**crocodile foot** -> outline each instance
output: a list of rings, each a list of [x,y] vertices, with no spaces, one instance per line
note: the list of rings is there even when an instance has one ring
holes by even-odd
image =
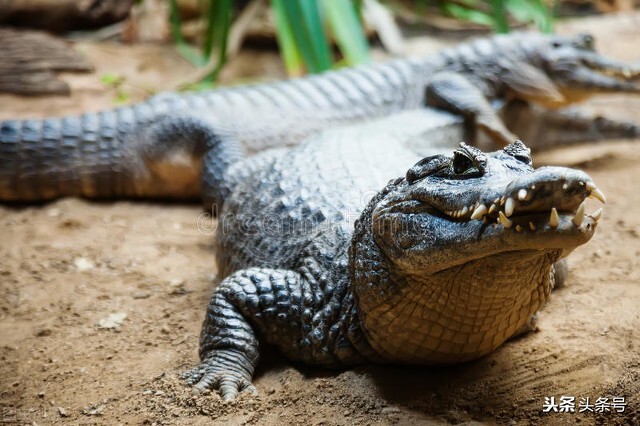
[[[215,350],[207,354],[206,358],[196,367],[186,372],[181,375],[188,385],[193,386],[193,394],[200,394],[207,390],[213,390],[218,391],[223,400],[232,400],[236,398],[239,392],[249,392],[253,394],[258,394],[256,389],[251,382],[252,373],[243,367],[246,362],[244,355],[236,351],[230,350]]]

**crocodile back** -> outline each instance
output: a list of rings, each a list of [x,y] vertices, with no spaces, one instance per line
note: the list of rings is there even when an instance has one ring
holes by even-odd
[[[243,268],[259,266],[295,269],[304,258],[311,256],[329,270],[329,265],[337,260],[346,262],[346,252],[355,221],[371,198],[391,179],[404,175],[407,169],[420,158],[404,146],[402,139],[392,133],[376,132],[364,126],[354,126],[349,128],[329,130],[311,138],[286,152],[266,153],[236,165],[230,172],[241,177],[224,204],[217,233],[219,271],[224,276]]]

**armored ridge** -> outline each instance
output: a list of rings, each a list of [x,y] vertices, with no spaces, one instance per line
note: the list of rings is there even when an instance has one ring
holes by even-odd
[[[538,106],[555,108],[573,103],[598,92],[639,92],[639,69],[609,60],[595,53],[591,36],[566,37],[522,33],[476,40],[423,59],[406,59],[270,84],[217,90],[198,94],[162,94],[138,105],[99,113],[56,119],[0,122],[0,199],[7,201],[35,201],[67,196],[101,198],[124,197],[196,198],[201,196],[209,202],[221,196],[207,193],[220,186],[206,171],[210,161],[222,161],[216,166],[216,173],[242,157],[242,152],[221,151],[232,157],[223,159],[210,153],[229,139],[240,141],[239,146],[251,152],[274,146],[290,145],[323,128],[365,120],[426,105],[464,117],[469,136],[481,142],[480,134],[485,134],[496,148],[515,140],[515,134],[537,135],[542,128],[557,130],[557,143],[586,139],[638,135],[640,131],[635,124],[606,119],[593,126],[593,117],[570,113],[549,113]],[[520,100],[524,108],[505,108],[506,128],[490,102]],[[433,127],[433,140],[442,140],[438,129]],[[552,138],[545,138],[546,143],[556,143]]]

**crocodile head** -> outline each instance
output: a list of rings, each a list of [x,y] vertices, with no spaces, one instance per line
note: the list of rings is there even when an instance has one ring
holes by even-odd
[[[545,72],[564,99],[556,104],[547,106],[561,106],[580,101],[597,93],[610,92],[640,93],[640,67],[626,64],[605,57],[595,51],[594,37],[586,33],[573,36],[536,36],[530,35],[530,44],[525,37],[523,44],[529,62]]]
[[[451,155],[441,155],[425,158],[410,169],[405,177],[391,183],[371,201],[356,227],[351,253],[354,270],[353,282],[363,326],[373,347],[387,358],[402,362],[432,363],[466,361],[491,352],[521,328],[546,300],[553,284],[553,263],[592,237],[602,211],[585,214],[585,199],[591,196],[604,202],[604,197],[587,174],[577,170],[555,167],[533,168],[529,149],[519,140],[501,151],[485,153],[464,144]]]

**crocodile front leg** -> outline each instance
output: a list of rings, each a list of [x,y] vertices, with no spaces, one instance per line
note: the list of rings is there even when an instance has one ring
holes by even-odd
[[[306,278],[296,271],[259,268],[251,268],[236,272],[225,279],[214,293],[209,304],[200,339],[200,352],[201,364],[185,374],[188,384],[194,385],[194,392],[200,392],[206,389],[217,389],[224,399],[233,399],[242,390],[254,390],[251,379],[258,360],[259,350],[258,336],[266,342],[274,345],[290,359],[331,367],[357,364],[375,356],[367,353],[371,350],[357,324],[352,298],[346,281],[324,288],[313,278]]]
[[[469,125],[475,126],[482,131],[494,142],[499,146],[503,147],[513,142],[519,138],[508,130],[480,88],[475,85],[462,75],[453,73],[435,75],[428,84],[426,90],[426,103],[430,106],[463,116]]]

